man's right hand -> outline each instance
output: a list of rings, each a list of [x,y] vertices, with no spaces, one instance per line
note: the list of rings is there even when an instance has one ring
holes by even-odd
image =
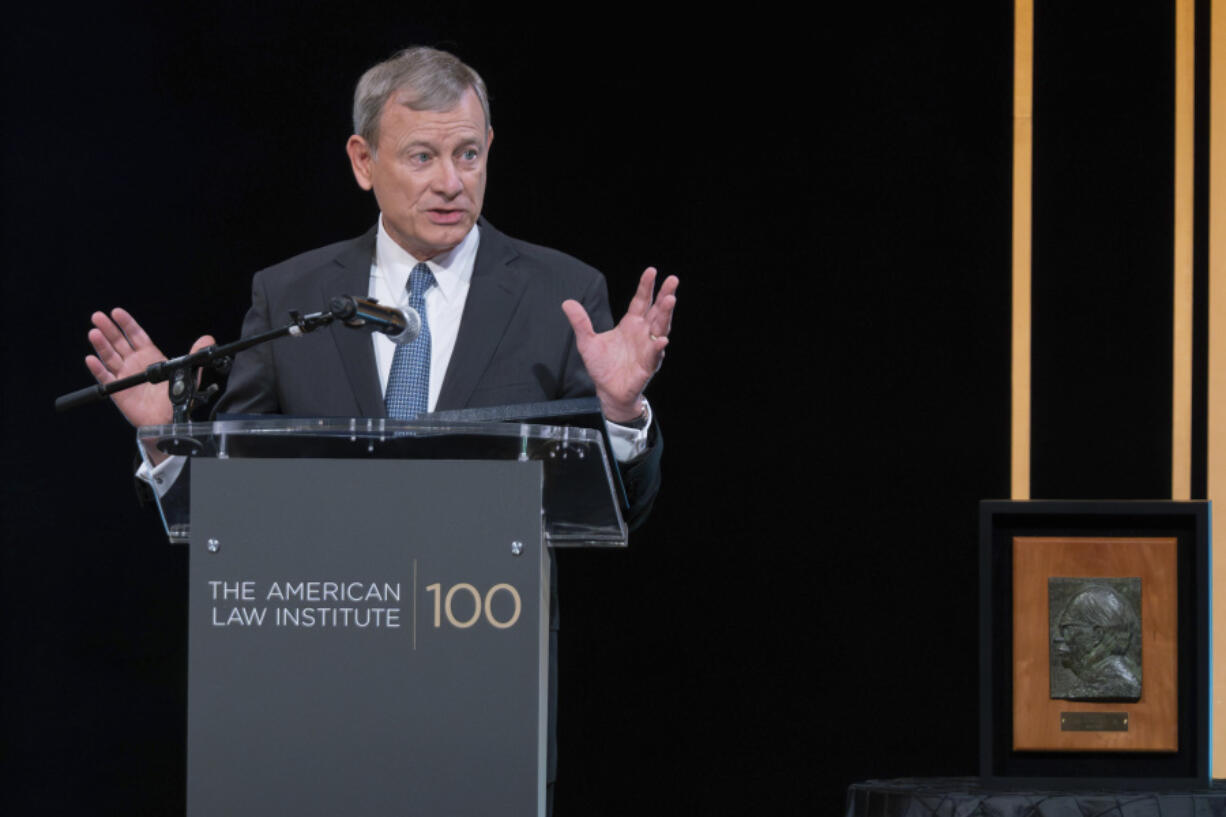
[[[131,315],[123,308],[115,308],[108,317],[104,312],[95,312],[90,319],[95,327],[88,332],[88,340],[97,354],[85,357],[85,364],[101,385],[143,372],[150,365],[167,359]],[[146,383],[112,394],[111,398],[124,416],[133,426],[161,425],[171,423],[173,410],[168,397],[168,383]],[[191,349],[192,353],[215,343],[212,336],[206,335],[197,339]]]

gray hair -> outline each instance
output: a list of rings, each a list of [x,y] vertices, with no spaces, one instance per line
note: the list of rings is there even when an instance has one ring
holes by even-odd
[[[377,149],[378,128],[383,109],[392,95],[405,90],[412,94],[406,103],[413,111],[445,111],[455,106],[469,88],[473,89],[482,107],[487,131],[491,125],[490,107],[485,83],[477,72],[450,53],[425,46],[414,46],[400,52],[391,58],[374,66],[364,73],[356,86],[353,111],[354,131],[363,138],[373,152]]]

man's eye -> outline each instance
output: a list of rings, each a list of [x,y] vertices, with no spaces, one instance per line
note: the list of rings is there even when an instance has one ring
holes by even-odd
[[[424,164],[430,160],[430,154],[423,152],[419,152],[411,155],[410,160],[417,164]]]
[[[479,152],[475,148],[471,148],[464,151],[461,155],[464,160],[469,161],[473,161],[479,156]]]

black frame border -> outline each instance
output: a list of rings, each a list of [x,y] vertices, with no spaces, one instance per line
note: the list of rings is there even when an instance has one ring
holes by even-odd
[[[1212,697],[1210,502],[1204,501],[1115,501],[985,500],[980,503],[980,769],[983,781],[999,787],[1144,789],[1209,786],[1211,778]],[[1174,536],[1177,540],[1178,631],[1178,751],[1174,753],[1142,752],[1019,752],[1012,749],[1012,538],[1016,536]]]

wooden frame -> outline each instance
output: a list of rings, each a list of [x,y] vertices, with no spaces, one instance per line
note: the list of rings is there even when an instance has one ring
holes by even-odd
[[[1018,536],[1013,538],[1013,666],[1012,749],[1016,751],[1154,751],[1173,752],[1178,750],[1177,693],[1178,622],[1177,541],[1176,537],[1068,537]],[[1051,644],[1048,590],[1051,577],[1101,578],[1138,577],[1141,586],[1142,662],[1142,696],[1135,702],[1074,701],[1050,698]],[[1062,728],[1062,714],[1067,713],[1116,713],[1128,718],[1127,731],[1067,731]]]

